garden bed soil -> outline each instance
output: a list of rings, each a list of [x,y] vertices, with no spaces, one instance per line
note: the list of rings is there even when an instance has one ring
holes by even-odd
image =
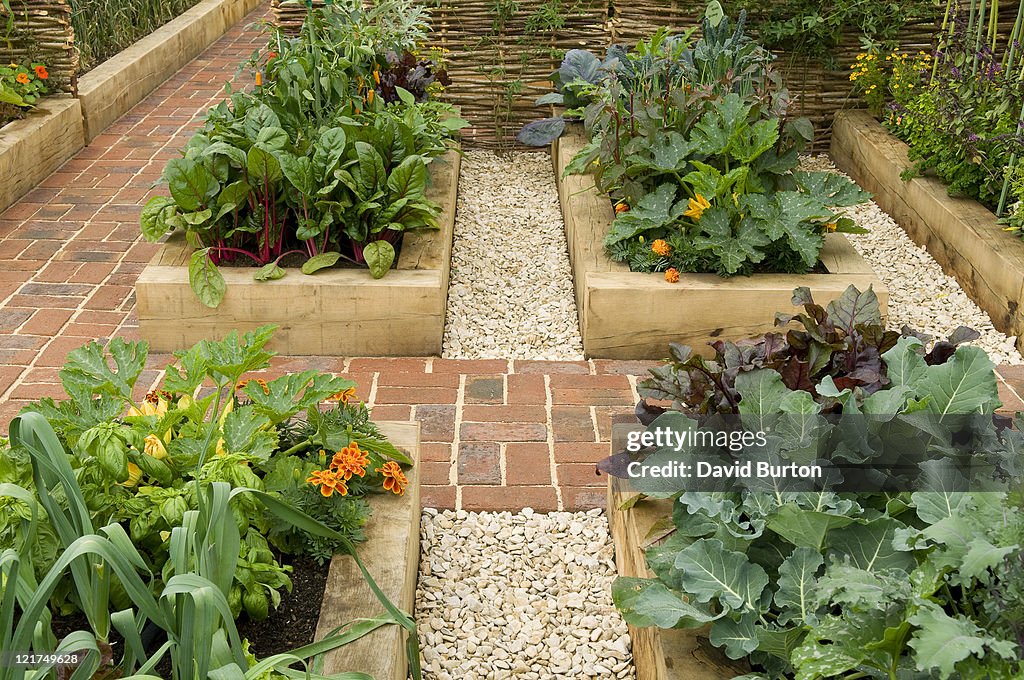
[[[186,348],[207,337],[219,337],[227,329],[250,330],[267,323],[280,326],[269,347],[293,355],[372,356],[424,356],[440,354],[444,328],[460,162],[459,152],[452,150],[430,163],[427,197],[441,206],[440,229],[404,233],[397,267],[380,279],[373,279],[367,269],[330,268],[308,276],[295,271],[276,281],[254,282],[251,267],[221,267],[228,288],[218,309],[206,308],[189,287],[188,262],[192,251],[180,233],[170,236],[138,278],[136,289],[140,333],[155,351],[168,352]]]
[[[731,661],[709,643],[707,629],[662,629],[655,627],[644,628],[628,625],[637,680],[729,680],[750,671],[737,662]],[[654,578],[645,559],[645,549],[667,535],[666,527],[671,527],[672,501],[647,499],[637,502],[627,509],[621,509],[626,501],[635,496],[636,492],[628,491],[623,479],[609,475],[607,506],[610,530],[615,548],[617,573],[622,577]],[[625,450],[626,434],[630,429],[642,428],[628,417],[615,419],[611,454]]]
[[[414,606],[420,554],[420,482],[417,467],[407,472],[409,483],[404,496],[380,495],[369,497],[372,513],[365,531],[367,539],[358,549],[361,560],[382,591],[391,602],[411,616]],[[365,673],[377,680],[406,680],[408,673],[406,650],[407,633],[399,626],[392,624],[378,629],[368,635],[325,656],[323,675],[354,671]],[[316,629],[316,639],[322,639],[338,627],[358,619],[385,614],[383,607],[375,596],[352,558],[348,556],[335,556],[332,560]],[[378,426],[391,443],[407,454],[416,465],[419,461],[420,431],[418,423],[378,422]]]
[[[597,190],[592,175],[562,175],[566,166],[586,142],[582,131],[573,130],[554,143],[553,158],[570,256],[584,350],[589,358],[628,359],[658,359],[667,356],[669,342],[685,343],[707,357],[713,354],[707,343],[721,337],[749,337],[773,330],[776,310],[790,309],[793,289],[806,285],[820,305],[839,297],[850,284],[861,290],[873,287],[884,315],[889,292],[868,264],[841,234],[829,234],[819,259],[828,273],[794,274],[760,274],[722,278],[713,274],[681,273],[679,283],[667,283],[661,274],[631,272],[626,264],[613,261],[606,254],[602,243],[615,217],[611,201]]]
[[[81,105],[86,143],[90,142],[111,124],[132,108],[261,4],[261,0],[203,0],[156,30],[83,75],[78,81],[78,94]]]
[[[908,146],[886,131],[867,111],[845,111],[836,116],[830,152],[835,164],[861,186],[874,194],[874,201],[899,224],[915,243],[924,246],[947,274],[957,279],[963,289],[991,318],[996,329],[1017,338],[1016,347],[1024,352],[1024,310],[1020,307],[1024,298],[1024,240],[1001,230],[996,215],[974,200],[949,196],[946,185],[934,177],[924,176],[905,181],[899,175],[914,164],[908,158]]]
[[[4,211],[84,147],[85,141],[80,101],[71,97],[45,97],[22,118],[4,125],[0,134],[0,212]]]

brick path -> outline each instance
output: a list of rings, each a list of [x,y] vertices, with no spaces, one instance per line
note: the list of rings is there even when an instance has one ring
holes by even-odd
[[[253,13],[0,217],[0,432],[26,402],[46,396],[61,397],[57,374],[67,352],[93,339],[138,338],[132,285],[156,247],[140,240],[137,217],[167,159],[176,156],[208,107],[220,99],[222,84],[262,41],[247,25],[267,12],[265,7]],[[635,376],[644,374],[650,363],[602,361],[572,362],[479,360],[276,357],[272,374],[313,368],[339,373],[358,381],[360,397],[375,407],[376,419],[421,422],[423,502],[425,506],[472,509],[586,509],[603,505],[605,479],[596,475],[593,463],[608,454],[611,416],[630,412],[636,399]],[[1007,410],[1024,410],[1024,367],[1002,367],[1000,389]],[[139,387],[143,392],[157,382],[169,356],[153,355]]]

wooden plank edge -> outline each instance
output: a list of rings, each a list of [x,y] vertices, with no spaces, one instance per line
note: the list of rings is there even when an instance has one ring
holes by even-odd
[[[389,495],[374,496],[369,499],[373,512],[366,528],[367,541],[356,548],[365,566],[391,601],[412,617],[418,573],[420,542],[420,476],[417,466],[420,461],[420,423],[383,421],[376,423],[385,436],[413,459],[414,467],[408,473],[410,483],[405,495],[399,498]],[[350,671],[366,672],[377,680],[407,680],[408,662],[405,649],[407,633],[397,625],[391,624],[325,655],[324,671],[327,675]],[[340,593],[346,593],[326,615],[322,605],[315,636],[315,640],[321,640],[340,624],[360,618],[384,613],[383,606],[372,593],[351,557],[338,555],[332,560],[328,575],[324,604],[328,603],[328,589],[335,585]],[[407,519],[409,528],[407,540],[387,545],[385,532],[388,528],[380,521],[385,512],[385,504],[401,502],[400,512],[393,512],[392,522]],[[389,587],[387,577],[393,574],[401,575],[400,588]],[[374,552],[374,547],[390,547],[386,553]],[[352,597],[354,589],[361,596]]]

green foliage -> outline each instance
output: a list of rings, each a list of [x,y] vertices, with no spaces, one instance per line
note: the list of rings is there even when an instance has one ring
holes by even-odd
[[[48,90],[46,80],[50,77],[44,64],[36,62],[24,62],[22,63],[0,64],[0,127],[13,119],[19,118],[37,102]]]
[[[759,41],[767,47],[812,57],[833,68],[837,65],[833,57],[844,36],[857,36],[864,45],[896,44],[902,30],[909,25],[937,19],[939,12],[935,4],[927,0],[865,2],[855,0],[785,0],[768,4],[745,0],[740,0],[737,6],[748,11]]]
[[[797,172],[798,152],[813,134],[807,120],[784,121],[788,97],[771,66],[771,56],[743,33],[745,15],[733,26],[710,6],[704,21],[701,39],[690,48],[687,36],[670,36],[662,30],[630,52],[614,46],[603,64],[578,58],[579,71],[607,74],[597,85],[582,88],[590,100],[583,113],[590,141],[566,168],[569,173],[592,172],[599,189],[607,193],[617,205],[617,216],[604,242],[609,255],[639,271],[679,271],[712,272],[725,276],[763,271],[806,272],[815,268],[827,231],[861,231],[837,209],[861,203],[869,197],[844,178],[824,173]]]
[[[673,531],[646,554],[655,579],[620,579],[612,590],[617,605],[632,625],[695,628],[710,624],[709,640],[732,659],[748,658],[758,679],[868,678],[1014,678],[1023,672],[1021,608],[1008,595],[1019,590],[1024,544],[1024,517],[1018,492],[960,490],[932,461],[919,464],[931,472],[921,490],[908,493],[765,490],[739,485],[724,491],[686,491],[673,494]],[[955,345],[970,335],[963,331],[927,352],[918,336],[882,332],[876,298],[852,289],[826,309],[813,304],[805,289],[793,297],[806,308],[800,316],[779,315],[781,323],[797,320],[804,329],[739,344],[716,342],[716,361],[691,359],[687,348],[674,347],[675,362],[641,386],[641,394],[674,399],[677,410],[662,412],[649,426],[683,428],[698,413],[740,414],[762,424],[783,414],[803,414],[836,435],[819,438],[819,444],[847,462],[882,455],[873,449],[887,422],[923,423],[915,413],[928,412],[931,425],[902,439],[941,459],[955,447],[963,414],[977,414],[977,436],[1010,467],[1019,465],[1020,432],[996,429],[991,416],[1000,405],[992,363],[981,349]],[[773,453],[785,461],[805,452],[806,443],[789,431],[773,433]],[[822,412],[875,413],[875,419],[823,425]],[[801,380],[794,385],[793,365],[802,365]]]
[[[106,0],[73,0],[71,18],[76,49],[79,49],[82,72],[88,71],[151,33],[169,21],[177,17],[196,4],[196,0],[133,0],[129,2]]]
[[[136,403],[136,384],[147,363],[147,343],[113,339],[106,348],[93,342],[70,353],[60,375],[68,401],[41,400],[24,410],[44,416],[67,450],[61,462],[85,499],[67,530],[49,507],[28,545],[21,524],[31,509],[6,497],[1,503],[14,511],[0,519],[0,547],[29,550],[40,577],[52,566],[60,549],[95,524],[114,522],[136,546],[155,575],[150,586],[157,592],[171,578],[170,543],[174,530],[192,510],[203,509],[195,488],[217,483],[286,495],[298,486],[279,485],[281,463],[335,444],[335,451],[356,441],[373,452],[375,468],[390,460],[409,463],[370,422],[364,406],[340,404],[337,409],[350,415],[322,415],[320,405],[355,387],[351,381],[310,370],[267,380],[247,376],[268,367],[272,353],[264,349],[274,328],[265,327],[239,337],[235,331],[222,341],[205,341],[176,355],[177,362],[167,368],[163,384]],[[265,602],[276,607],[282,588],[290,588],[288,570],[270,550],[263,536],[292,535],[274,547],[285,551],[301,549],[305,541],[317,541],[322,553],[346,545],[335,540],[327,545],[268,512],[252,495],[239,495],[230,502],[230,522],[241,534],[235,572],[223,589],[238,591],[231,607],[236,615],[243,601],[250,616],[266,616]],[[0,454],[0,482],[32,490],[40,488],[40,478],[33,478],[28,452],[15,445]],[[335,522],[329,508],[312,513],[351,542],[358,539],[369,509],[358,501],[359,512],[338,510]],[[361,483],[351,485],[351,500],[381,489],[381,478],[372,468]],[[88,602],[67,598],[77,591],[65,582],[57,591],[54,603],[64,610],[87,607]],[[110,597],[125,606],[122,587],[113,580]],[[312,490],[302,476],[303,493]]]
[[[266,82],[251,92],[238,92],[209,111],[204,128],[190,140],[181,158],[169,160],[162,175],[171,197],[153,197],[142,211],[140,228],[148,240],[157,240],[169,231],[181,230],[196,249],[189,267],[191,286],[205,306],[217,307],[226,292],[219,264],[257,264],[254,279],[280,279],[287,271],[281,264],[289,256],[305,260],[301,271],[310,274],[343,260],[368,267],[375,279],[385,275],[395,260],[394,245],[406,230],[435,228],[440,207],[427,199],[428,163],[448,149],[450,137],[466,123],[454,115],[452,108],[429,98],[434,80],[418,75],[418,63],[390,62],[392,55],[414,49],[423,36],[423,12],[404,0],[391,0],[366,10],[357,4],[334,4],[310,13],[298,39],[274,32],[268,57],[257,52],[249,63]],[[402,72],[403,64],[417,73]],[[415,95],[400,84],[415,88]]]

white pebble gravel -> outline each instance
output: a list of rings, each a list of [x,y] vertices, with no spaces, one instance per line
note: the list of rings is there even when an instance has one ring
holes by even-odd
[[[990,318],[963,290],[956,280],[946,274],[925,248],[916,245],[898,224],[872,201],[846,210],[847,216],[871,232],[863,235],[851,234],[846,235],[854,247],[872,267],[889,291],[888,326],[897,331],[904,325],[942,340],[959,326],[968,326],[980,332],[981,336],[974,344],[985,349],[996,364],[1022,364],[1024,360],[1015,348],[1015,337],[1009,337],[994,328]],[[807,170],[820,170],[840,173],[827,155],[804,157],[802,167]]]
[[[445,334],[442,357],[467,359],[490,358],[573,360],[583,359],[582,346],[566,242],[550,155],[546,153],[515,153],[505,158],[488,151],[468,150],[462,158]]]
[[[421,640],[424,677],[430,680],[501,680],[509,677],[530,680],[561,680],[588,678],[626,679],[635,677],[627,627],[611,601],[611,584],[615,577],[614,552],[604,512],[598,509],[583,513],[536,513],[528,508],[519,513],[486,513],[425,509],[421,518],[421,562],[416,598],[416,618]]]

